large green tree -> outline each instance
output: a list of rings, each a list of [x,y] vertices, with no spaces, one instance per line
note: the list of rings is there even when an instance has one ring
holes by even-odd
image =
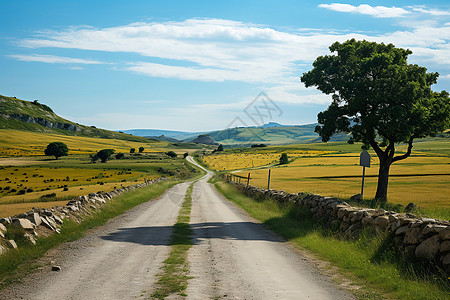
[[[57,159],[62,156],[68,156],[68,152],[69,150],[66,144],[65,144],[61,142],[53,142],[49,144],[48,144],[44,152],[46,156],[55,156],[55,159]]]
[[[372,147],[380,161],[377,189],[375,199],[379,202],[386,202],[389,174],[391,164],[409,157],[413,147],[413,140],[427,136],[433,136],[450,126],[450,100],[447,91],[435,92],[430,89],[437,80],[439,73],[428,73],[426,68],[413,64],[407,64],[407,56],[413,52],[406,49],[397,48],[392,44],[377,43],[352,39],[342,43],[336,42],[329,47],[333,55],[319,56],[313,64],[313,69],[300,77],[306,87],[314,86],[324,93],[332,95],[332,102],[326,110],[318,114],[319,125],[315,128],[324,141],[328,141],[333,134],[338,132],[351,133],[350,142],[360,141],[367,147]],[[395,147],[400,143],[407,143],[406,153],[395,153]]]

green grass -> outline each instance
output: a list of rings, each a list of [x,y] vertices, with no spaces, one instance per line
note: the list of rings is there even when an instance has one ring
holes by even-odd
[[[159,278],[156,289],[151,296],[158,299],[163,299],[170,295],[177,293],[182,296],[187,296],[184,292],[187,287],[189,276],[189,265],[187,259],[188,251],[192,245],[192,231],[189,226],[192,198],[193,183],[188,188],[177,219],[177,223],[173,227],[173,231],[171,241],[171,246],[172,248],[168,258],[164,261],[163,272],[158,274]]]
[[[83,236],[86,230],[105,224],[110,219],[123,213],[127,210],[140,204],[146,202],[159,196],[169,188],[176,184],[176,181],[166,181],[143,188],[132,190],[114,198],[102,207],[102,209],[95,212],[90,216],[86,216],[80,224],[72,221],[65,221],[61,228],[61,234],[54,234],[46,238],[37,239],[37,246],[28,245],[22,240],[19,245],[19,249],[8,251],[0,256],[0,289],[14,282],[18,282],[24,276],[39,266],[36,262],[37,259],[45,255],[48,250],[61,244],[62,243],[76,240]]]
[[[215,181],[215,187],[230,200],[244,209],[253,217],[261,221],[274,231],[300,249],[307,249],[323,260],[329,261],[333,265],[338,267],[340,273],[351,279],[355,286],[361,286],[352,290],[360,299],[447,299],[450,289],[447,279],[442,276],[424,275],[419,273],[427,268],[423,266],[415,268],[394,250],[391,246],[389,237],[366,232],[361,235],[360,239],[351,241],[340,238],[339,235],[314,220],[308,211],[290,206],[281,207],[272,200],[258,202],[242,194],[232,186],[220,181]]]

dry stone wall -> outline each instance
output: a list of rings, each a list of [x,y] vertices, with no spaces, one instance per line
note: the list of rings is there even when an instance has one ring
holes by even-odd
[[[439,220],[428,218],[420,218],[412,214],[368,208],[354,207],[339,199],[304,193],[287,193],[283,191],[262,189],[254,186],[230,182],[246,195],[258,201],[271,198],[280,203],[290,203],[308,208],[317,219],[325,221],[334,228],[338,228],[343,234],[349,238],[357,237],[364,228],[371,228],[379,232],[387,232],[392,235],[397,248],[413,259],[429,261],[441,267],[450,276],[450,222],[445,220]]]
[[[54,233],[60,233],[60,229],[65,220],[70,219],[80,223],[84,217],[92,214],[92,212],[99,209],[114,197],[131,190],[148,186],[152,184],[166,180],[167,179],[163,177],[158,179],[146,181],[147,182],[121,188],[107,193],[92,193],[88,195],[78,197],[69,201],[65,206],[56,206],[50,209],[44,209],[34,208],[28,212],[13,216],[0,219],[0,254],[10,249],[17,248],[17,243],[13,240],[6,239],[8,228],[17,227],[23,229],[24,233],[24,238],[28,240],[31,244],[36,244],[36,239],[41,236],[47,236]]]

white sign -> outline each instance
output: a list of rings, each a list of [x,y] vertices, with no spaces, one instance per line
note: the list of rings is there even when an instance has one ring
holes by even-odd
[[[360,166],[369,167],[370,167],[371,156],[370,155],[367,151],[364,150],[360,155]]]

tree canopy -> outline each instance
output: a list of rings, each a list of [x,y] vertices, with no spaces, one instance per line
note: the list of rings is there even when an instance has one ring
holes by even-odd
[[[104,150],[100,150],[96,155],[101,161],[102,163],[106,163],[106,162],[115,151],[114,149],[102,149]]]
[[[284,164],[288,164],[289,160],[288,159],[288,155],[286,153],[282,153],[280,159],[279,163],[280,165]]]
[[[328,141],[333,134],[342,132],[351,134],[350,142],[361,142],[367,147],[372,147],[380,161],[378,186],[375,198],[381,201],[386,201],[389,170],[391,164],[410,156],[414,139],[434,135],[450,127],[450,104],[449,95],[446,91],[438,92],[431,91],[431,86],[436,83],[439,74],[434,72],[428,73],[425,67],[407,63],[407,56],[413,52],[406,49],[397,48],[392,44],[377,43],[352,39],[343,43],[335,42],[329,49],[334,55],[319,56],[313,64],[313,69],[300,77],[306,87],[314,86],[324,93],[332,95],[332,102],[326,110],[318,114],[319,125],[315,128],[324,141]],[[395,156],[395,145],[399,143],[407,143],[408,147],[406,153]]]
[[[62,156],[68,156],[68,152],[69,150],[66,144],[65,144],[61,142],[51,142],[47,147],[44,152],[46,156],[55,156],[55,159],[57,159]]]

